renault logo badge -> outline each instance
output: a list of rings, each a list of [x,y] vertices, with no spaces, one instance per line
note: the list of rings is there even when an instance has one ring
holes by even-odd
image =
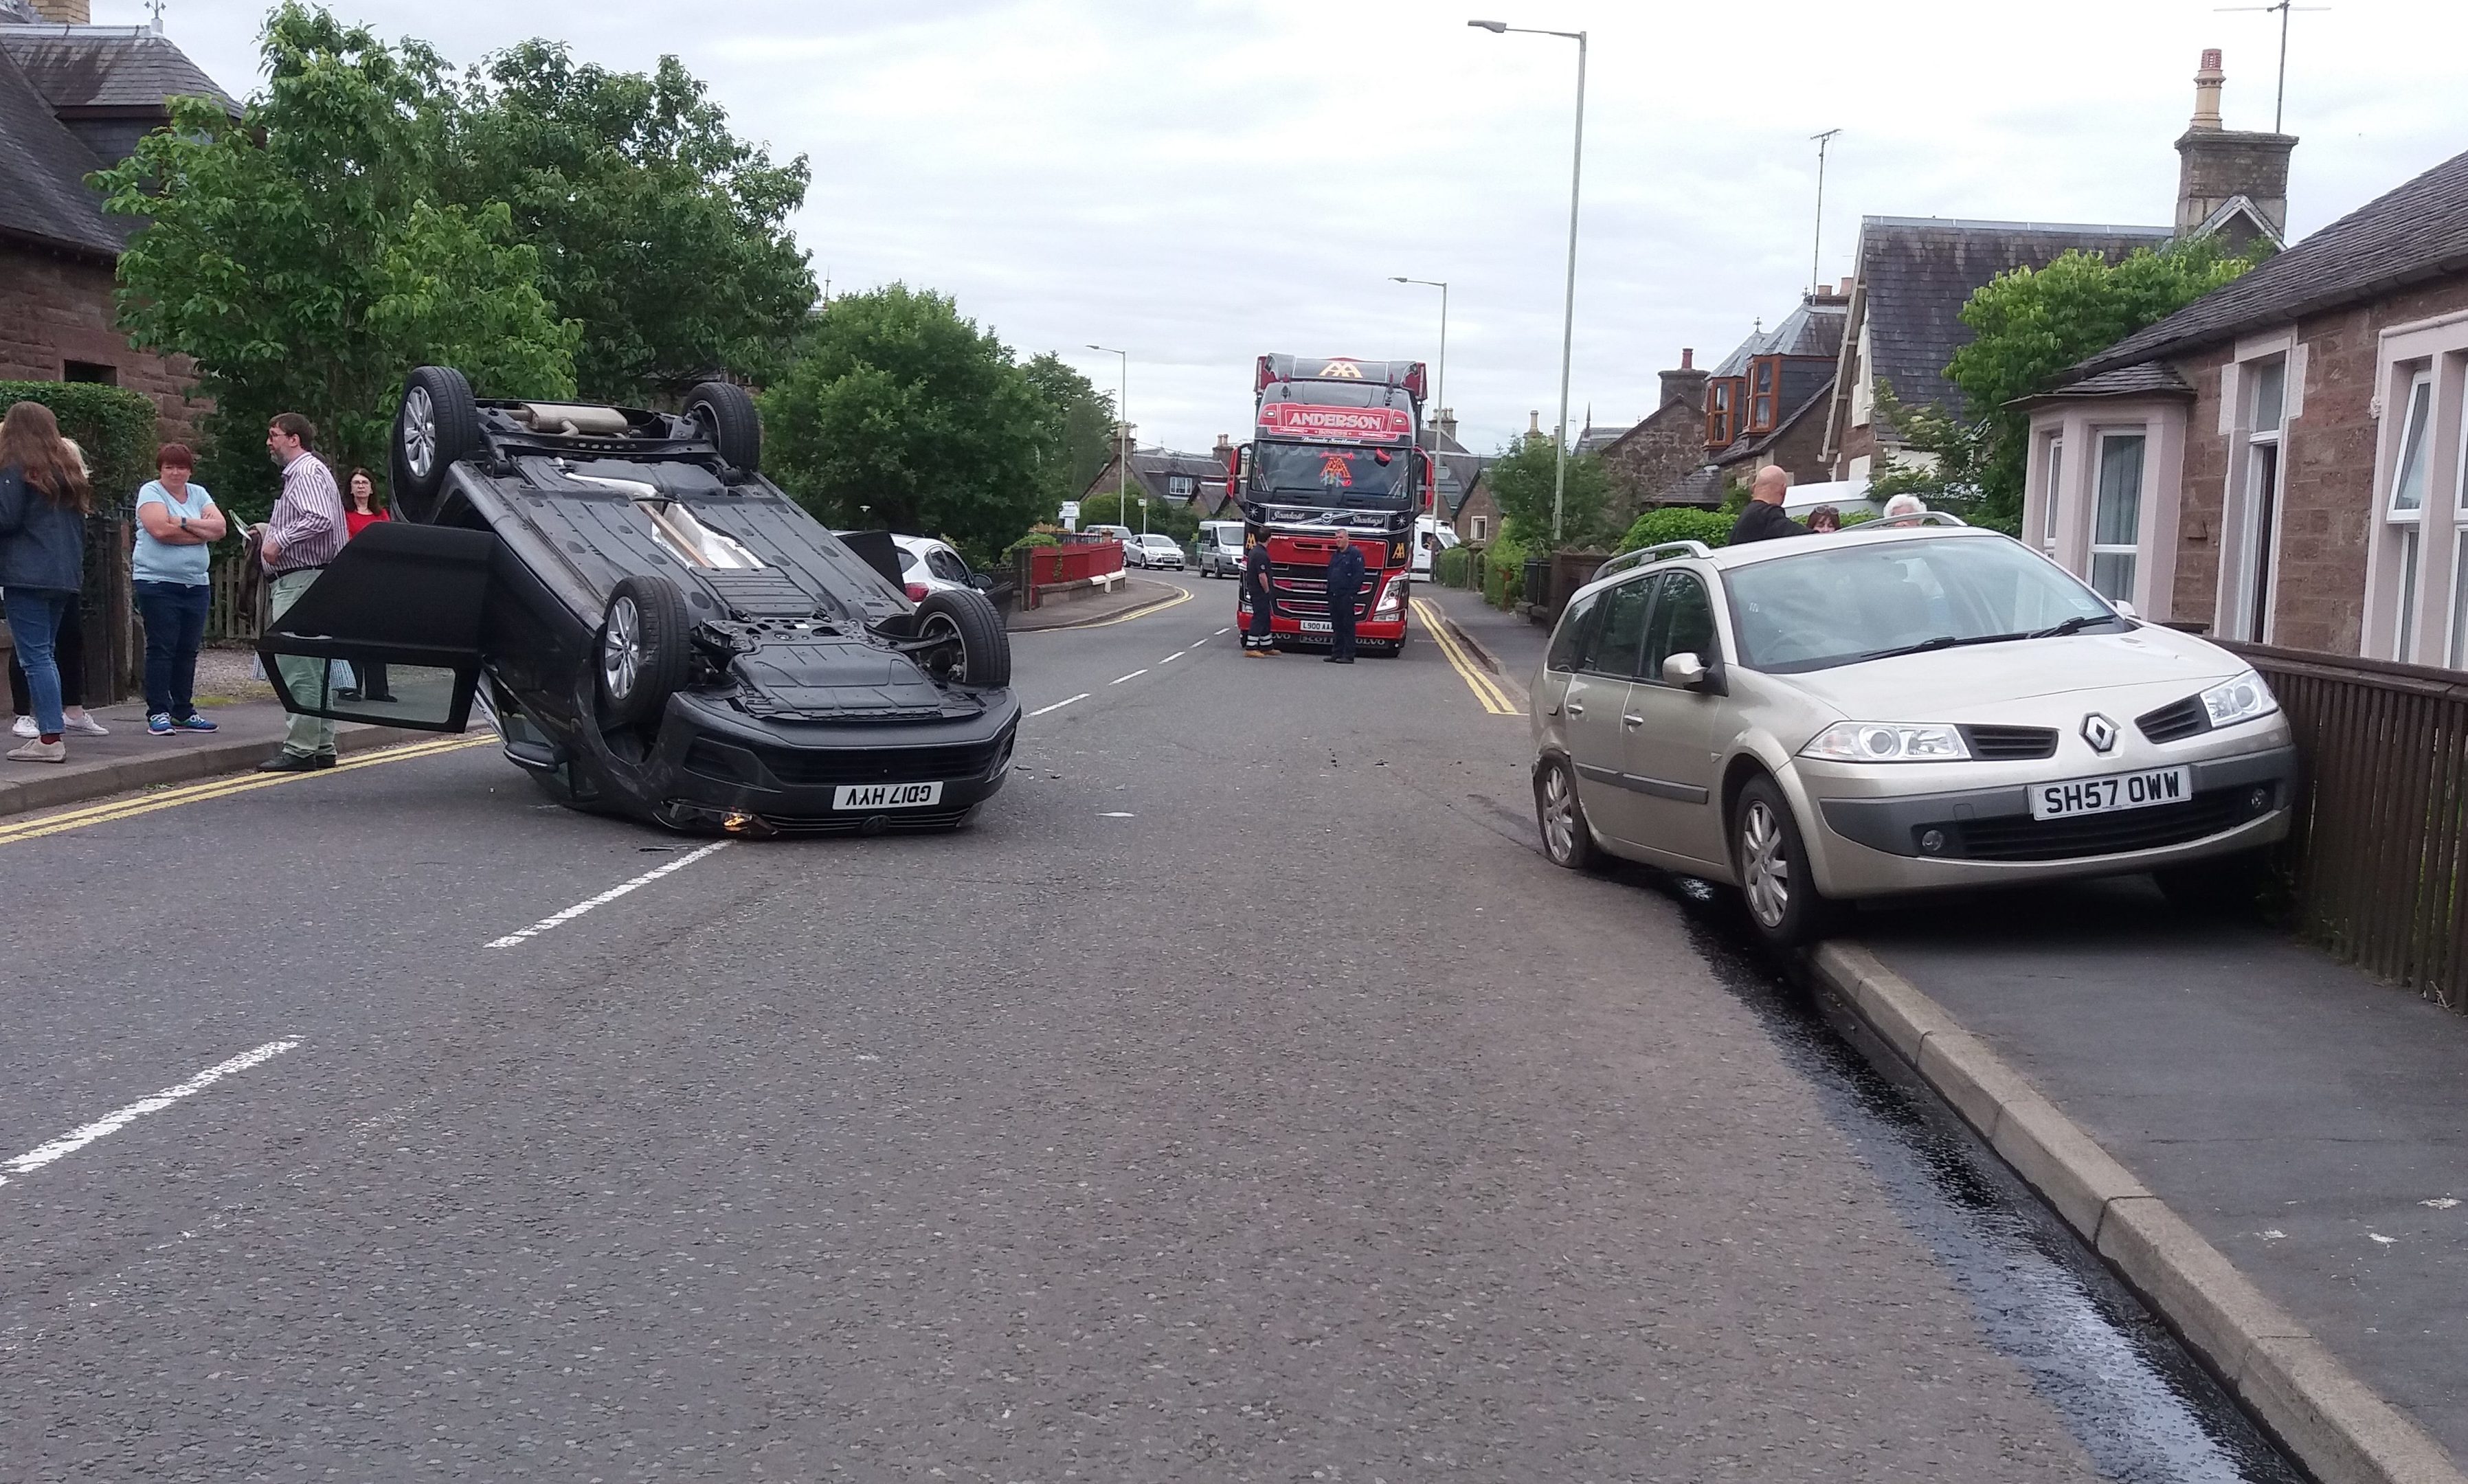
[[[2096,753],[2104,755],[2113,751],[2118,737],[2118,727],[2112,719],[2094,711],[2085,717],[2080,733]]]

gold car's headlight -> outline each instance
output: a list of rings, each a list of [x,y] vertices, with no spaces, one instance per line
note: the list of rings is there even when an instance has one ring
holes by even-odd
[[[1958,728],[1951,725],[1845,721],[1832,725],[1801,748],[1801,756],[1828,761],[1857,763],[1908,763],[1968,760],[1971,755]]]
[[[2206,710],[2211,727],[2216,728],[2268,716],[2279,710],[2275,697],[2258,673],[2250,669],[2227,681],[2203,692],[2200,697]]]

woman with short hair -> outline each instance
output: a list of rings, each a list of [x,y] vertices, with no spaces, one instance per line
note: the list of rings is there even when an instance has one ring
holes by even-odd
[[[0,417],[0,600],[26,679],[36,737],[6,754],[11,761],[56,763],[65,762],[63,705],[55,645],[61,619],[82,583],[84,518],[92,497],[80,456],[59,432],[54,413],[39,403],[21,400]]]
[[[187,445],[171,442],[157,450],[158,478],[142,487],[136,501],[137,529],[132,556],[132,593],[146,630],[145,678],[149,733],[159,736],[216,730],[216,723],[195,712],[193,696],[195,666],[210,605],[210,544],[226,534],[226,519],[206,490],[192,480],[195,457]]]

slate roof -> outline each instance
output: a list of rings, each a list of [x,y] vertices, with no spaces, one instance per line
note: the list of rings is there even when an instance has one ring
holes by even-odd
[[[1774,446],[1809,414],[1828,401],[1834,389],[1834,378],[1829,375],[1823,382],[1779,421],[1773,428],[1749,440],[1740,440],[1725,447],[1716,456],[1720,466],[1726,467],[1752,460]]]
[[[1444,435],[1434,426],[1425,426],[1417,435],[1417,445],[1432,451],[1436,467],[1435,479],[1439,497],[1452,519],[1470,493],[1488,461],[1465,448],[1455,438]]]
[[[103,215],[98,194],[83,184],[83,176],[101,167],[99,161],[69,132],[6,49],[0,49],[0,238],[30,240],[45,245],[117,259],[132,222]]]
[[[1884,377],[1906,406],[1929,405],[1961,410],[1960,393],[1942,376],[1954,352],[1974,337],[1958,313],[1973,293],[2000,274],[2019,266],[2043,267],[2069,249],[2091,250],[2115,261],[2138,247],[2162,245],[2174,236],[2171,227],[2153,227],[1874,217],[1863,218],[1858,255],[1862,321],[1869,339],[1872,374]]]
[[[149,28],[77,26],[50,23],[28,25],[0,22],[0,50],[16,62],[57,117],[120,113],[162,113],[170,97],[200,97],[213,100],[237,118],[241,108],[166,36]]]
[[[1150,497],[1160,501],[1193,499],[1211,483],[1222,485],[1225,477],[1224,466],[1215,457],[1158,448],[1134,448],[1129,459],[1131,482],[1146,491]],[[1084,497],[1111,493],[1119,486],[1114,460],[1110,459],[1084,492]],[[1194,481],[1191,495],[1173,494],[1171,480],[1179,474]]]
[[[1847,302],[1833,298],[1819,304],[1804,293],[1799,305],[1772,330],[1753,332],[1709,374],[1715,377],[1745,376],[1750,358],[1774,354],[1836,357],[1840,348],[1847,317]]]
[[[2155,359],[2098,373],[2045,393],[2017,399],[2010,404],[2018,407],[2037,405],[2050,400],[2108,397],[2170,396],[2190,399],[2196,395],[2193,386],[2168,363]]]
[[[2300,240],[2237,280],[2081,363],[2077,371],[2095,373],[2221,342],[2257,326],[2282,324],[2324,309],[2381,297],[2409,285],[2468,272],[2468,152],[2454,157]]]

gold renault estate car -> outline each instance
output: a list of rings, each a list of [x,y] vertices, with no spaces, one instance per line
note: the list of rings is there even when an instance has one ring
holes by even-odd
[[[2213,899],[2251,879],[2261,850],[2288,833],[2297,761],[2288,726],[2267,683],[2238,657],[2200,638],[2145,623],[2018,541],[1938,515],[1718,550],[1685,541],[1615,558],[1568,603],[1532,690],[1535,797],[1543,841],[1555,863],[1583,869],[1604,852],[1739,888],[1758,931],[1779,946],[1823,937],[1845,902],[1922,892],[2152,871],[2174,897]]]

